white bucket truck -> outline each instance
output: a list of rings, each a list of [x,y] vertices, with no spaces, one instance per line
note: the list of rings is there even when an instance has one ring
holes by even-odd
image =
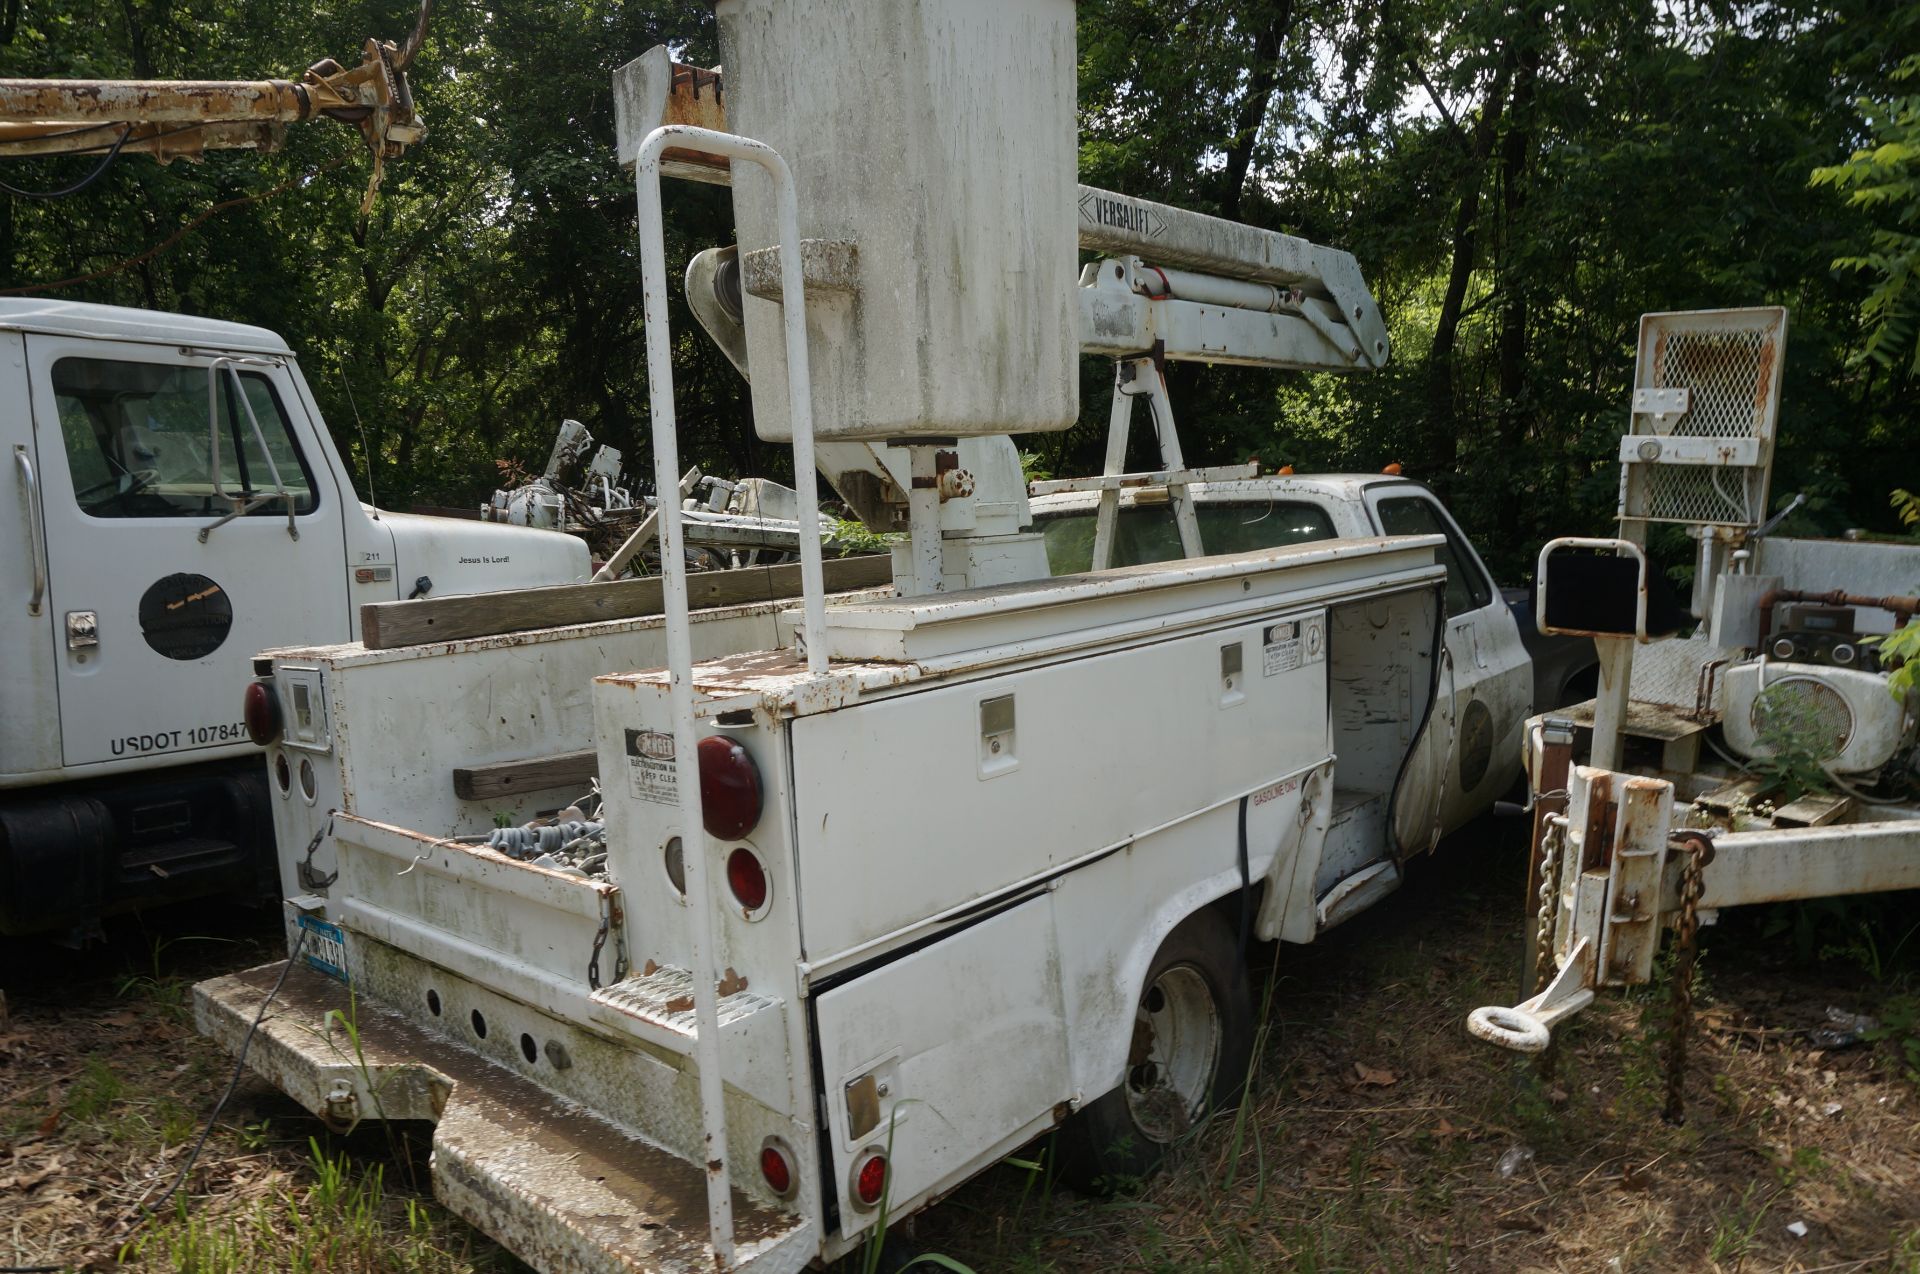
[[[1528,696],[1513,622],[1448,637],[1441,535],[1335,539],[1208,558],[1196,532],[1183,560],[1051,578],[1007,432],[1066,429],[1076,417],[1079,349],[1117,357],[1116,382],[1161,401],[1158,358],[1242,351],[1267,365],[1368,369],[1386,357],[1384,329],[1351,257],[1290,238],[1075,186],[1071,2],[719,0],[726,82],[652,52],[618,74],[623,154],[637,170],[656,477],[670,491],[678,465],[659,191],[662,169],[731,183],[739,234],[734,301],[761,434],[792,443],[797,474],[819,467],[870,526],[906,529],[888,589],[827,601],[812,482],[798,486],[798,603],[691,607],[678,508],[662,503],[663,614],[586,614],[569,590],[546,590],[548,627],[470,622],[431,600],[381,608],[430,640],[277,650],[258,669],[289,725],[272,752],[317,768],[319,797],[276,804],[291,959],[199,986],[199,1025],[324,1119],[430,1119],[437,1196],[542,1270],[788,1270],[835,1258],[1051,1127],[1078,1178],[1136,1174],[1243,1083],[1253,1032],[1243,947],[1253,939],[1307,942],[1384,895],[1451,820],[1444,793],[1468,704],[1481,703],[1494,740],[1515,738]],[[1079,242],[1248,285],[1235,304],[1151,295],[1077,272]],[[1166,409],[1154,412],[1171,498],[1221,472],[1185,469]],[[1117,457],[1093,489],[1135,485]]]
[[[308,780],[297,769],[270,774],[240,708],[251,656],[274,644],[357,638],[362,603],[488,591],[586,579],[591,569],[583,542],[554,532],[377,511],[361,502],[293,354],[281,336],[257,327],[183,315],[59,301],[0,299],[0,399],[16,406],[0,422],[9,471],[0,487],[0,644],[7,652],[0,682],[0,933],[85,930],[111,911],[216,892],[263,893],[273,879],[270,786],[285,792]]]

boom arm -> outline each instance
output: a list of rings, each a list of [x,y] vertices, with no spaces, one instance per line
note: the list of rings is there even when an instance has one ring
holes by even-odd
[[[348,70],[329,57],[311,65],[299,80],[203,81],[0,79],[0,157],[145,152],[164,162],[180,157],[197,159],[209,148],[273,150],[282,145],[286,125],[323,116],[358,126],[376,160],[373,184],[377,186],[382,164],[425,136],[426,127],[414,105],[406,73],[422,39],[432,0],[424,0],[416,27],[403,47],[368,38],[360,65]]]

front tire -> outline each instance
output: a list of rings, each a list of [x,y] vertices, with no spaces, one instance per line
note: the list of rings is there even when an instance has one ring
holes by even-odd
[[[1056,1158],[1062,1179],[1077,1189],[1103,1194],[1145,1177],[1159,1166],[1169,1151],[1208,1115],[1236,1107],[1242,1095],[1252,1053],[1254,1024],[1250,991],[1232,930],[1218,911],[1210,907],[1186,919],[1169,934],[1149,967],[1136,1013],[1126,1068],[1119,1086],[1087,1105],[1064,1124],[1056,1137]]]

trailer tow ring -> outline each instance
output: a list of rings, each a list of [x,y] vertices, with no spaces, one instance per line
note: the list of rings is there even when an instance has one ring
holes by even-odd
[[[1531,1014],[1517,1008],[1501,1006],[1483,1006],[1474,1010],[1468,1017],[1467,1028],[1474,1036],[1488,1043],[1522,1053],[1539,1053],[1546,1049],[1551,1039],[1550,1029]]]

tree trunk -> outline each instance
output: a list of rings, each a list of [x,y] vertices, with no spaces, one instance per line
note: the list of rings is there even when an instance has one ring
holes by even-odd
[[[1283,0],[1270,20],[1256,35],[1247,91],[1235,115],[1234,132],[1225,148],[1226,163],[1222,176],[1222,188],[1219,204],[1220,215],[1231,220],[1239,220],[1245,185],[1257,140],[1279,80],[1279,59],[1293,22],[1293,0]]]
[[[1468,157],[1453,223],[1453,245],[1448,281],[1427,364],[1427,385],[1430,476],[1441,479],[1451,472],[1457,460],[1457,422],[1454,400],[1454,355],[1469,282],[1477,257],[1479,203],[1507,95],[1512,67],[1512,55],[1504,60],[1481,104],[1479,118],[1470,137],[1462,134]]]
[[[1522,226],[1534,141],[1533,102],[1539,64],[1540,22],[1537,13],[1531,16],[1523,31],[1514,79],[1508,129],[1502,143],[1502,223],[1503,265],[1498,285],[1502,300],[1497,356],[1498,402],[1496,429],[1503,461],[1511,464],[1519,454],[1527,433],[1528,289],[1522,266],[1513,261],[1516,242],[1525,232]],[[1497,521],[1504,544],[1518,541],[1522,493],[1516,480],[1499,483]]]
[[[131,58],[135,79],[155,79],[155,71],[146,30],[132,0],[121,0],[121,6],[128,28]]]

